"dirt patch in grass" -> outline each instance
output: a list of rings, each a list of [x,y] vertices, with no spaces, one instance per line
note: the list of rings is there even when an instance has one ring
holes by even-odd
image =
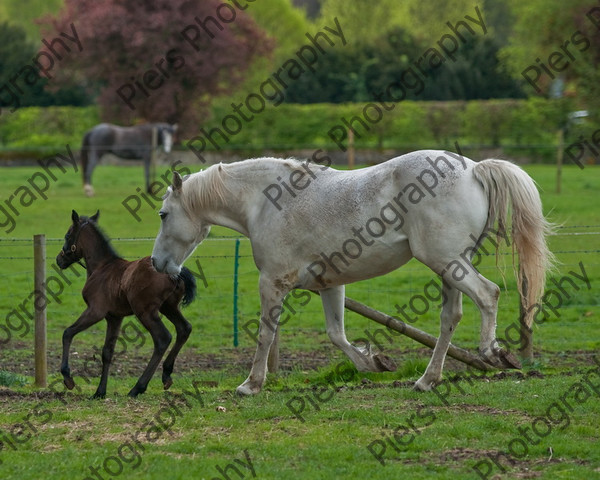
[[[463,464],[466,462],[475,462],[473,465],[480,461],[491,458],[496,458],[499,452],[491,450],[480,450],[462,447],[457,447],[443,452],[436,456],[436,463],[441,465],[450,462],[457,462]],[[510,478],[527,479],[540,477],[544,473],[543,470],[533,470],[536,467],[553,463],[561,463],[561,460],[554,458],[542,459],[520,460],[511,457],[510,464],[503,462],[503,467],[509,472]]]

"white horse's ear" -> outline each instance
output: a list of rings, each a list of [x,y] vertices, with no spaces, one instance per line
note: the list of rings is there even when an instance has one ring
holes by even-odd
[[[173,175],[172,184],[172,188],[174,192],[180,192],[182,187],[182,178],[178,172],[174,170]]]
[[[173,132],[177,131],[178,127],[178,124],[173,124],[172,126]]]

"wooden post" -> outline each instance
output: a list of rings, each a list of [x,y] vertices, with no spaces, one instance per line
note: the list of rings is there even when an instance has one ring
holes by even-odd
[[[558,146],[557,157],[556,188],[556,193],[559,194],[561,193],[561,186],[562,170],[564,151],[564,128],[560,128],[558,132]]]
[[[402,334],[428,347],[433,349],[437,341],[437,338],[406,323],[350,298],[346,297],[344,303],[345,308],[361,315]],[[447,355],[475,368],[484,371],[488,371],[495,370],[495,367],[485,362],[479,357],[474,355],[468,351],[454,345],[450,344],[448,350]],[[311,290],[312,293],[319,294],[317,291]]]
[[[414,327],[352,299],[345,297],[345,308],[368,318],[378,323],[401,333],[416,341],[433,349],[437,341],[437,338]],[[450,344],[447,355],[475,368],[485,371],[494,370],[494,367],[486,363],[478,357],[466,350]]]
[[[150,168],[150,183],[154,182],[155,178],[156,158],[156,153],[158,145],[157,144],[158,140],[157,135],[158,135],[157,131],[157,127],[152,127],[152,143],[151,147]]]
[[[34,286],[35,298],[34,303],[35,317],[34,338],[35,372],[35,386],[42,388],[47,387],[47,357],[46,318],[46,267],[45,234],[34,235]]]
[[[348,167],[350,170],[354,168],[355,162],[354,136],[354,132],[352,129],[348,129]]]
[[[533,363],[533,340],[532,329],[527,326],[526,321],[526,316],[527,310],[524,305],[522,299],[520,302],[520,335],[521,343],[519,350],[521,356],[526,363]],[[526,277],[524,277],[522,283],[522,296],[526,299],[528,292],[528,282]]]

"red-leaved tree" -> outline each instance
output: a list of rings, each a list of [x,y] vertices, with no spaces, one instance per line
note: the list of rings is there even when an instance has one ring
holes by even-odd
[[[178,123],[183,136],[196,132],[204,119],[211,97],[231,92],[242,82],[244,73],[255,58],[270,54],[273,43],[245,11],[253,5],[242,0],[227,3],[217,0],[67,0],[58,15],[40,19],[45,39],[60,38],[62,42],[54,42],[52,48],[63,58],[56,62],[50,87],[65,86],[76,84],[85,86],[96,93],[104,120],[125,124],[141,121],[156,121]],[[67,56],[65,46],[72,49]]]

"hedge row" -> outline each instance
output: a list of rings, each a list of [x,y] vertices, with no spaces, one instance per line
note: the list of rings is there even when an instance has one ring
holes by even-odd
[[[245,149],[249,150],[314,148],[319,147],[338,149],[330,134],[339,139],[347,121],[356,130],[355,141],[356,148],[390,148],[405,149],[428,148],[451,148],[456,141],[465,146],[501,147],[506,151],[517,149],[538,159],[553,158],[557,139],[556,132],[572,108],[569,102],[532,98],[525,100],[502,100],[455,102],[415,102],[407,101],[396,104],[357,104],[267,105],[262,111],[254,105],[256,113],[252,115],[245,106],[237,111],[229,104],[221,103],[213,107],[212,116],[205,124],[191,130],[197,132],[198,137],[193,144],[199,148],[203,142],[208,150]],[[4,150],[56,149],[68,143],[75,148],[79,146],[85,131],[100,121],[97,107],[31,107],[21,109],[11,114],[4,110],[0,119],[0,147]],[[599,127],[588,124],[576,128],[588,131]],[[212,130],[212,142],[205,137]]]

